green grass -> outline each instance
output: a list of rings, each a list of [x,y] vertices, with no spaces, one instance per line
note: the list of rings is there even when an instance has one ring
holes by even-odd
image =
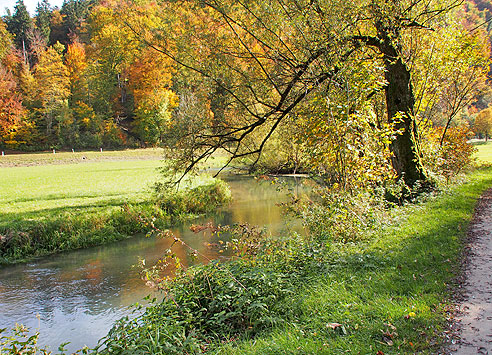
[[[375,354],[379,352],[389,354],[438,353],[443,345],[447,311],[459,269],[464,238],[478,198],[484,191],[492,186],[492,168],[479,169],[469,176],[469,181],[422,203],[394,209],[395,222],[377,232],[367,241],[356,243],[323,245],[306,243],[301,240],[287,241],[288,249],[278,247],[259,259],[237,260],[223,264],[221,268],[210,265],[195,267],[168,285],[171,297],[147,309],[144,315],[134,320],[118,322],[105,340],[107,348],[100,353],[136,353],[140,351],[163,354],[195,353],[204,349],[211,354]]]
[[[473,172],[468,183],[422,205],[410,206],[403,209],[401,223],[386,230],[377,238],[368,244],[340,246],[332,252],[330,264],[326,272],[311,276],[296,296],[284,306],[295,308],[296,317],[282,326],[274,328],[251,340],[243,340],[233,345],[220,346],[212,353],[229,354],[337,354],[347,352],[354,354],[374,354],[381,350],[384,354],[437,353],[443,343],[443,332],[446,327],[446,306],[454,286],[454,278],[459,270],[463,240],[477,200],[484,191],[492,186],[492,169]],[[330,322],[343,324],[344,332],[338,327],[335,331],[329,327]]]
[[[159,179],[157,169],[161,163],[156,160],[141,160],[137,161],[106,162],[66,165],[46,165],[27,167],[0,168],[0,180],[3,186],[0,192],[0,226],[5,226],[10,223],[25,220],[39,220],[56,216],[66,212],[75,213],[91,213],[103,210],[110,211],[126,203],[138,203],[149,199],[151,195],[150,186]]]
[[[162,150],[154,149],[121,151],[65,153],[41,153],[9,155],[0,158],[0,179],[2,186],[0,190],[0,227],[5,227],[19,222],[48,219],[62,216],[67,213],[91,213],[103,211],[110,212],[126,203],[137,203],[147,200],[151,194],[150,186],[160,178],[157,170],[161,165]]]
[[[156,213],[162,217],[162,226],[168,226],[175,217],[185,218],[186,211],[180,210],[162,212],[155,205],[156,194],[151,186],[160,179],[158,170],[162,165],[162,150],[146,149],[121,151],[46,154],[28,154],[2,157],[4,165],[0,169],[0,181],[2,185],[0,192],[0,263],[8,263],[20,261],[33,256],[45,255],[55,252],[97,245],[121,239],[133,234],[146,231],[143,225],[126,216],[123,207],[128,205],[135,213],[148,215]],[[201,176],[186,187],[213,183],[209,177]],[[190,201],[186,200],[177,207],[181,208],[198,207],[200,201]],[[82,160],[78,164],[71,161],[76,156]],[[206,200],[212,205],[220,202]],[[188,202],[194,206],[187,206]]]
[[[492,164],[492,141],[484,142],[486,141],[481,141],[479,142],[475,142],[474,146],[478,149],[475,155],[479,163],[487,163]]]
[[[54,164],[70,164],[86,162],[111,161],[130,160],[158,160],[162,159],[163,153],[163,149],[153,148],[148,149],[134,149],[115,151],[94,151],[70,152],[61,152],[57,151],[54,155],[52,152],[45,152],[22,154],[12,154],[8,153],[4,156],[0,156],[0,167],[23,166]]]
[[[193,276],[176,280],[173,297],[147,309],[146,317],[117,324],[108,340],[109,349],[119,354],[123,347],[129,353],[145,349],[154,353],[192,353],[203,349],[212,354],[375,354],[379,351],[388,354],[438,353],[443,344],[447,313],[451,294],[456,287],[455,278],[459,271],[464,238],[478,198],[484,191],[492,186],[492,168],[482,168],[469,175],[468,181],[422,203],[394,209],[395,222],[359,243],[332,244],[325,248],[294,240],[292,249],[280,253],[281,257],[274,262],[255,260],[236,260],[216,268],[213,264],[188,269]],[[485,159],[490,159],[490,154],[484,149],[478,152]]]

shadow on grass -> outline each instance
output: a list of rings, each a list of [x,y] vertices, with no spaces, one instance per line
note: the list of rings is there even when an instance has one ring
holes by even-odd
[[[98,203],[82,204],[72,206],[66,206],[42,209],[30,212],[22,212],[16,213],[12,212],[0,214],[0,228],[11,228],[15,230],[16,226],[31,225],[45,219],[52,220],[68,218],[72,216],[75,217],[80,217],[81,214],[87,214],[86,218],[92,213],[95,217],[102,210],[113,207],[122,207],[125,202],[121,200],[110,200]],[[132,203],[132,205],[140,205],[145,203],[141,202],[139,203]]]
[[[474,146],[478,146],[487,145],[491,143],[492,141],[473,141],[470,143]]]
[[[423,205],[413,207],[405,212],[404,221],[387,229],[372,241],[357,245],[333,245],[332,250],[302,281],[294,298],[283,300],[282,308],[285,313],[285,319],[282,326],[265,330],[260,336],[227,346],[219,353],[238,354],[311,353],[338,354],[346,352],[364,354],[368,353],[405,354],[425,352],[438,353],[443,345],[446,326],[446,308],[458,274],[463,243],[477,199],[486,189],[492,187],[492,168],[478,173],[474,181]]]
[[[53,194],[40,198],[38,197],[22,198],[12,199],[5,202],[9,203],[20,203],[31,202],[48,201],[63,200],[67,200],[83,198],[100,198],[100,199],[108,197],[124,196],[128,196],[128,193],[122,192],[120,193],[107,193],[102,195],[100,194],[88,194],[86,193],[70,195],[62,194]]]

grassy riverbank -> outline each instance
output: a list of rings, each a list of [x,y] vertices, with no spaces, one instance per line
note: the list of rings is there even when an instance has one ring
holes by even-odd
[[[469,175],[466,182],[418,203],[394,208],[388,220],[356,242],[350,243],[330,242],[323,238],[305,239],[293,236],[273,243],[257,256],[224,263],[192,267],[166,285],[169,297],[147,309],[143,316],[118,322],[108,336],[102,340],[106,347],[98,353],[155,353],[174,354],[207,352],[213,354],[338,354],[342,353],[387,354],[438,353],[445,339],[447,310],[460,266],[464,238],[477,201],[481,194],[492,185],[492,168],[481,168]]]
[[[395,209],[391,224],[372,234],[363,242],[342,244],[336,243],[306,242],[301,239],[294,239],[272,249],[256,258],[235,261],[217,266],[211,265],[192,268],[168,285],[171,298],[146,310],[145,315],[135,320],[118,323],[105,341],[108,348],[100,353],[119,353],[123,348],[132,353],[146,349],[152,353],[189,353],[205,351],[219,354],[318,354],[363,353],[406,354],[418,352],[431,353],[438,352],[443,343],[446,326],[447,303],[454,287],[454,278],[458,273],[463,242],[477,199],[492,183],[492,168],[478,170],[469,176],[469,181],[424,202]]]
[[[453,279],[459,270],[462,245],[477,199],[484,191],[492,186],[492,169],[475,172],[470,177],[470,182],[421,205],[409,206],[401,210],[400,221],[385,230],[371,242],[358,245],[335,246],[324,257],[329,264],[320,272],[315,267],[308,280],[290,303],[296,313],[288,322],[276,327],[253,340],[242,340],[236,345],[219,345],[220,353],[245,354],[281,353],[289,354],[314,353],[338,354],[343,352],[360,353],[408,354],[417,352],[437,353],[444,342],[443,332],[446,328],[447,303],[455,285]],[[340,323],[340,328],[332,329],[334,323]]]
[[[492,164],[492,141],[478,141],[474,142],[474,144],[477,149],[477,151],[475,155],[475,158],[477,158],[478,163],[485,163]]]
[[[0,191],[0,263],[9,263],[21,261],[27,258],[50,254],[61,251],[93,246],[125,238],[136,233],[146,232],[147,228],[134,217],[138,214],[157,216],[161,226],[167,226],[175,220],[182,218],[189,213],[201,213],[225,201],[208,201],[209,206],[198,208],[196,203],[189,201],[173,210],[163,210],[159,207],[177,198],[185,200],[184,195],[174,196],[160,196],[158,201],[151,186],[159,179],[158,168],[163,164],[158,158],[163,155],[161,150],[146,149],[138,151],[66,153],[47,154],[47,153],[4,156],[0,162],[0,180],[2,184]],[[207,199],[210,192],[219,189],[226,194],[224,185],[215,183],[212,179],[204,178],[195,180],[195,185],[206,184],[210,190],[203,189],[193,191],[197,198]],[[218,199],[226,196],[218,194]],[[80,162],[74,163],[73,158]]]

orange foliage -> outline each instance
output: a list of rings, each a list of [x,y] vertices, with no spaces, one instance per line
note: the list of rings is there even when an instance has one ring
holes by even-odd
[[[19,123],[24,113],[24,109],[22,105],[21,97],[17,91],[17,85],[13,77],[12,73],[2,66],[0,64],[0,141],[14,129],[15,125]]]
[[[159,106],[161,101],[160,95],[163,90],[168,90],[171,84],[173,69],[173,64],[168,58],[161,55],[152,50],[146,50],[141,54],[129,68],[129,87],[132,91],[137,109],[145,102],[155,107]],[[177,98],[175,96],[173,101],[176,102]]]
[[[84,47],[79,41],[75,41],[67,46],[67,52],[65,56],[66,64],[69,74],[72,85],[77,82],[81,80],[81,76],[87,68],[87,61]]]

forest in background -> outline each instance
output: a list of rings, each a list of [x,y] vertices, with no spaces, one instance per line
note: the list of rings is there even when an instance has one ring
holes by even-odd
[[[129,2],[113,0],[67,0],[60,9],[50,5],[48,0],[39,1],[34,17],[30,16],[22,0],[18,0],[12,14],[8,11],[0,23],[0,148],[13,150],[80,149],[116,147],[155,146],[176,136],[176,131],[189,129],[190,121],[197,120],[209,121],[211,116],[220,117],[225,94],[218,87],[197,79],[177,67],[177,63],[164,53],[155,50],[132,25],[132,21],[150,28],[162,25],[163,20],[171,23],[166,28],[176,32],[168,37],[174,37],[184,30],[178,20],[171,18],[163,19],[156,2],[148,1]],[[434,73],[427,73],[428,77],[414,76],[414,86],[418,89],[421,82],[426,81],[428,96],[420,99],[426,117],[431,119],[433,127],[446,126],[448,118],[453,118],[452,127],[467,123],[473,128],[477,113],[487,108],[492,100],[489,87],[470,79],[476,72],[468,70],[479,63],[471,63],[469,58],[457,58],[463,62],[459,74],[453,64],[453,48],[441,48],[425,39],[420,43],[414,43],[424,51],[431,47]],[[464,3],[450,21],[460,23],[449,27],[438,34],[446,45],[462,35],[464,29],[471,29],[491,19],[492,7],[488,1],[477,0]],[[288,145],[292,139],[283,137],[278,144],[291,151],[285,159],[294,161],[289,165],[299,165],[296,148]],[[474,31],[478,40],[491,39],[492,26],[489,22]],[[476,134],[486,135],[491,128],[486,117],[481,124],[477,124]],[[466,86],[468,79],[472,85],[461,92],[462,97],[456,97],[453,88],[457,81]],[[194,98],[199,98],[204,106],[193,113],[194,118],[189,117],[190,106],[197,105]],[[173,45],[175,51],[191,52],[183,43]],[[185,21],[199,20],[199,14],[189,13]],[[423,69],[430,66],[421,58],[421,63],[413,61]],[[133,13],[125,19],[121,13]],[[332,130],[323,134],[337,133]],[[439,95],[440,101],[434,99]]]
[[[473,136],[488,138],[492,130],[492,91],[488,78],[491,57],[492,11],[488,2],[454,0],[442,4],[373,0],[366,3],[282,1],[270,4],[218,2],[132,0],[66,0],[60,10],[45,0],[39,3],[34,17],[30,16],[22,0],[18,0],[12,14],[8,10],[0,25],[1,36],[0,51],[0,148],[10,150],[85,149],[162,146],[169,147],[175,170],[187,173],[199,162],[221,149],[231,157],[228,163],[237,162],[251,171],[280,173],[299,172],[314,173],[330,184],[337,183],[345,189],[403,177],[406,185],[429,181],[429,177],[440,176],[446,179],[460,172],[469,164],[473,150],[466,142]]]
[[[75,0],[66,1],[61,8],[52,7],[47,0],[39,3],[34,17],[30,16],[22,0],[18,0],[12,14],[8,13],[0,23],[0,145],[3,149],[30,150],[113,147],[155,146],[161,141],[164,130],[170,123],[172,113],[178,102],[178,96],[172,89],[173,65],[168,60],[146,48],[122,28],[113,11],[114,2]]]

